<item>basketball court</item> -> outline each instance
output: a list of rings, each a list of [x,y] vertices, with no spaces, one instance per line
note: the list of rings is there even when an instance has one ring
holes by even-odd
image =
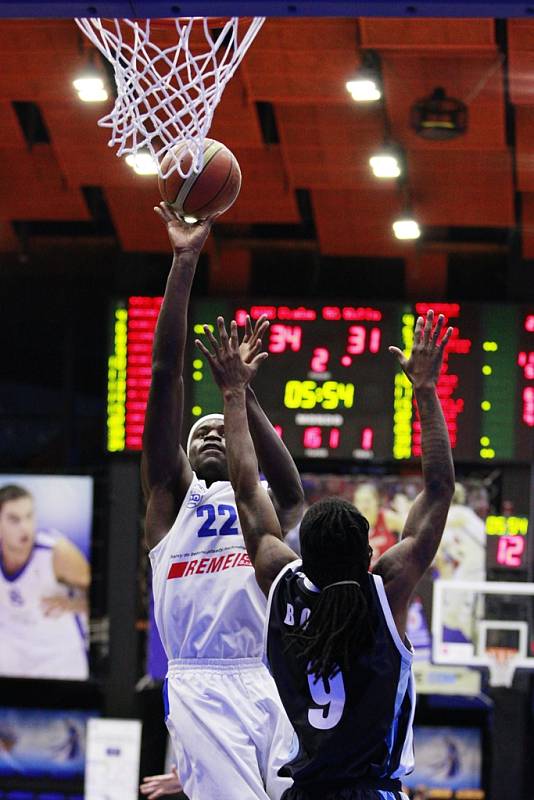
[[[146,556],[138,540],[143,514],[138,476],[154,331],[170,261],[167,233],[152,209],[163,199],[190,225],[220,213],[202,255],[188,322],[195,337],[220,314],[243,329],[246,316],[269,318],[269,359],[254,388],[298,465],[308,502],[336,493],[355,503],[371,522],[375,557],[395,543],[420,484],[421,435],[410,388],[386,355],[389,343],[410,348],[415,317],[432,307],[453,327],[450,354],[438,386],[450,435],[458,483],[440,551],[413,598],[408,620],[418,695],[415,723],[416,769],[405,785],[410,798],[466,800],[534,799],[534,431],[534,22],[534,8],[518,2],[393,2],[190,0],[183,2],[0,2],[0,259],[4,265],[7,323],[5,441],[0,440],[0,484],[34,480],[36,501],[46,506],[46,527],[61,527],[38,479],[49,472],[74,511],[82,504],[66,479],[86,475],[87,510],[80,542],[94,572],[86,632],[91,642],[87,680],[38,680],[22,673],[0,675],[0,800],[136,800],[140,777],[170,768],[160,691],[167,665],[155,626]],[[219,392],[193,347],[187,353],[186,422],[220,410]],[[357,99],[364,80],[369,97]],[[22,402],[19,383],[32,395]]]

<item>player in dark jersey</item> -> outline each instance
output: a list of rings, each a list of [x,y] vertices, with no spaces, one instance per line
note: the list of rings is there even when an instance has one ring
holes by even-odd
[[[199,342],[223,394],[228,465],[247,548],[260,587],[269,596],[266,643],[268,660],[285,709],[298,735],[298,744],[282,771],[294,778],[294,784],[284,795],[284,800],[388,800],[403,798],[400,779],[413,768],[412,726],[414,705],[411,646],[405,635],[408,605],[415,586],[432,561],[440,541],[454,489],[454,471],[448,433],[436,389],[445,347],[453,329],[441,336],[445,320],[441,315],[435,325],[432,311],[416,322],[412,354],[407,359],[397,347],[389,348],[412,383],[421,419],[424,487],[408,514],[400,542],[388,550],[369,574],[371,552],[368,542],[368,521],[349,503],[335,497],[313,504],[304,515],[300,531],[302,562],[281,539],[280,526],[268,495],[261,489],[253,445],[248,429],[245,396],[246,386],[266,354],[259,354],[250,365],[241,361],[235,321],[228,338],[222,318],[218,320],[220,343],[207,331],[212,351]]]

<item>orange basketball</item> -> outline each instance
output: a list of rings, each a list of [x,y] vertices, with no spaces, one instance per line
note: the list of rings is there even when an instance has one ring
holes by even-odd
[[[158,184],[160,193],[164,201],[170,203],[180,216],[191,216],[200,219],[225,211],[233,204],[239,192],[241,184],[241,171],[236,157],[223,143],[207,138],[204,143],[203,164],[200,173],[192,173],[189,177],[184,179],[177,169],[166,178],[158,178]],[[184,172],[189,169],[192,159],[185,142],[176,146],[166,154],[161,163],[162,171],[166,171],[173,162],[173,154],[177,157]]]

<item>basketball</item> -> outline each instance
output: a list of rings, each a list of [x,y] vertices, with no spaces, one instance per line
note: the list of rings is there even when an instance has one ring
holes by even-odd
[[[201,219],[227,210],[236,200],[241,184],[241,171],[236,157],[224,144],[212,139],[206,139],[204,143],[203,164],[200,173],[193,173],[187,178],[183,178],[177,169],[166,178],[159,177],[158,184],[162,199],[170,204],[180,216],[189,216]],[[192,157],[185,142],[174,147],[166,154],[161,163],[161,172],[166,172],[172,164],[174,157],[178,159],[183,173],[191,167]]]

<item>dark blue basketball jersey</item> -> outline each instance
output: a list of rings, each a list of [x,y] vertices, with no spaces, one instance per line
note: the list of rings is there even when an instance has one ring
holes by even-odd
[[[307,673],[307,666],[294,646],[288,648],[286,634],[305,621],[317,602],[318,590],[304,577],[299,559],[283,569],[271,587],[266,625],[266,652],[269,664],[285,709],[298,737],[298,745],[280,772],[293,778],[295,785],[317,791],[324,785],[325,789],[364,786],[387,790],[400,788],[398,781],[413,769],[413,740],[412,727],[415,703],[411,645],[403,643],[396,628],[381,578],[370,573],[365,591],[375,633],[375,644],[372,650],[358,657],[350,670],[325,681]]]

